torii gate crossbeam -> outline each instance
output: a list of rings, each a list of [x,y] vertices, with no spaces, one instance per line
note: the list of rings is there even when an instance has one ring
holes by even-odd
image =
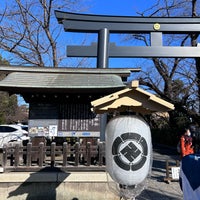
[[[98,44],[93,44],[89,46],[68,46],[67,51],[67,55],[71,57],[97,57],[97,67],[108,68],[108,57],[129,58],[135,57],[140,58],[147,58],[154,57],[167,58],[180,57],[189,58],[200,57],[200,46],[193,47],[189,46],[163,46],[163,34],[200,34],[200,18],[195,18],[175,17],[171,18],[151,17],[140,17],[118,16],[93,15],[87,14],[81,14],[57,11],[54,12],[58,20],[58,22],[63,24],[65,31],[74,32],[79,32],[98,33]],[[150,34],[151,44],[150,46],[116,46],[115,44],[109,43],[109,35],[112,33],[146,33]]]

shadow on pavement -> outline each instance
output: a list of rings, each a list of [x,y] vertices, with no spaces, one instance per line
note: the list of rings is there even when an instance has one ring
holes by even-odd
[[[159,192],[154,191],[146,189],[147,190],[144,190],[137,198],[136,196],[136,200],[148,200],[146,199],[151,200],[178,200],[181,198],[177,197],[178,198],[168,195],[159,193]]]
[[[70,173],[66,173],[61,170],[61,169],[54,167],[47,167],[35,173],[32,173],[28,179],[24,182],[15,190],[9,193],[9,196],[6,198],[9,199],[11,197],[20,195],[27,194],[26,200],[56,200],[56,189],[64,180],[66,178],[70,175]],[[48,177],[49,179],[52,174],[56,179],[54,182],[50,181],[48,183]],[[59,180],[58,177],[58,173],[62,173],[62,176],[59,176]],[[47,180],[41,180],[46,177]]]

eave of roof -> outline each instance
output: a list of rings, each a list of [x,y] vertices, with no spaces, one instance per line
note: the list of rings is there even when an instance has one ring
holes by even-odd
[[[25,66],[8,66],[0,65],[0,72],[3,72],[7,74],[14,72],[21,72],[40,73],[51,73],[70,74],[113,74],[118,75],[121,77],[127,77],[129,76],[131,72],[139,72],[140,70],[140,68],[79,68],[65,67],[67,68],[62,67],[56,68],[51,67],[47,67]]]
[[[174,105],[138,87],[137,81],[133,83],[132,88],[126,88],[117,92],[111,94],[104,97],[91,102],[92,107],[93,106],[92,110],[93,112],[102,114],[103,113],[107,113],[117,111],[122,112],[126,111],[130,111],[143,114],[149,114],[155,112],[164,112],[169,111],[174,109]]]

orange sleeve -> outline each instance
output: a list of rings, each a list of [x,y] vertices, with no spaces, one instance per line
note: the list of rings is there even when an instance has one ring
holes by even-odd
[[[180,141],[181,155],[184,156],[185,154],[185,139],[186,138],[182,137],[181,136]]]

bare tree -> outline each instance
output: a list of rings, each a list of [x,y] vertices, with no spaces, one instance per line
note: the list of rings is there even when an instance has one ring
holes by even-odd
[[[192,59],[177,58],[165,59],[153,58],[145,61],[145,65],[150,66],[149,69],[145,68],[142,72],[137,78],[139,79],[141,84],[147,86],[151,90],[161,97],[171,102],[175,105],[175,111],[170,113],[173,124],[176,124],[175,119],[175,115],[182,113],[188,120],[188,123],[192,119],[200,125],[200,113],[199,115],[200,107],[200,66],[200,58]],[[164,17],[172,17],[176,16],[183,17],[197,17],[199,12],[198,8],[197,3],[200,3],[196,0],[175,0],[171,1],[165,0],[158,0],[157,3],[148,9],[142,12],[137,12],[141,16],[147,16],[151,17],[155,16]],[[186,46],[190,45],[192,46],[196,46],[198,42],[199,35],[195,33],[191,35],[175,35],[171,36],[167,35],[164,39],[164,45],[173,46],[173,45]],[[131,35],[132,39],[142,41],[147,47],[149,44],[149,39],[146,35],[139,34],[135,35]],[[130,39],[130,36],[126,39]]]
[[[78,0],[60,0],[56,1],[50,0],[30,0],[26,1],[20,0],[2,0],[4,6],[0,8],[0,49],[1,49],[11,54],[13,59],[8,61],[12,64],[14,59],[16,64],[40,66],[38,67],[43,67],[47,65],[55,67],[58,67],[65,57],[66,60],[66,53],[65,49],[66,43],[62,41],[67,39],[60,35],[63,31],[62,26],[59,25],[55,17],[54,12],[57,9],[61,9],[67,11],[79,11],[82,9],[84,9],[83,4],[84,1]]]

